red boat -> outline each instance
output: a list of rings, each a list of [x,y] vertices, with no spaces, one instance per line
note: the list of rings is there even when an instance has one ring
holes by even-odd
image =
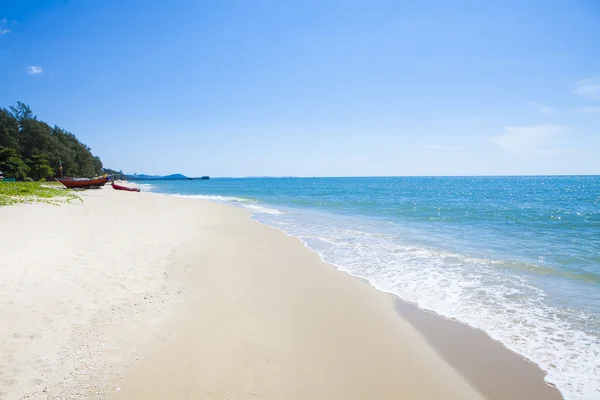
[[[109,181],[109,177],[105,174],[104,176],[90,179],[84,178],[73,178],[69,177],[61,178],[56,178],[56,180],[63,184],[65,187],[73,189],[80,188],[100,187],[105,185]]]
[[[112,185],[113,189],[117,190],[128,191],[136,192],[140,192],[140,189],[138,188],[133,188],[120,185],[116,184],[113,181]]]

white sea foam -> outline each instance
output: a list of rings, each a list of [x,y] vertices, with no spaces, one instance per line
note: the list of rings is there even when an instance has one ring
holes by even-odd
[[[229,196],[211,195],[188,195],[176,194],[172,196],[178,197],[191,198],[196,198],[204,200],[221,202],[234,203],[244,203],[252,201],[244,198]]]
[[[567,400],[585,400],[600,399],[600,340],[593,327],[600,327],[598,316],[558,308],[547,303],[545,292],[532,284],[526,276],[517,275],[501,261],[470,257],[440,251],[409,243],[401,236],[378,230],[371,225],[349,227],[357,222],[334,217],[325,219],[321,216],[310,216],[295,213],[289,214],[254,215],[256,220],[276,227],[293,236],[299,237],[308,247],[316,251],[325,261],[350,274],[368,280],[376,289],[394,294],[423,308],[483,330],[512,350],[537,363],[547,374],[546,380],[559,388]]]
[[[136,183],[135,185],[143,192],[152,192],[155,188],[155,186],[151,184],[145,184]]]
[[[250,199],[231,196],[209,195],[185,195],[175,194],[176,197],[196,198],[204,200],[232,204],[240,206],[244,208],[250,209],[254,213],[261,214],[282,215],[283,213],[277,209],[265,207],[258,204],[254,201]]]
[[[320,237],[310,236],[300,236],[298,237],[304,241],[308,239],[316,239],[335,246],[350,246],[350,244],[345,242],[338,242],[324,238]]]
[[[251,210],[255,213],[259,213],[275,215],[279,215],[283,214],[281,211],[271,208],[264,207],[256,204],[243,204],[242,206]]]

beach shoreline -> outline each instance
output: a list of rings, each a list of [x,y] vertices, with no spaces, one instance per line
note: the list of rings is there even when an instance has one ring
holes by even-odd
[[[338,272],[357,280],[377,291],[390,297],[395,306],[398,315],[409,323],[422,335],[438,354],[489,399],[527,399],[531,398],[564,399],[556,386],[545,380],[546,372],[538,364],[508,347],[500,341],[492,337],[483,330],[453,318],[449,318],[434,311],[422,308],[417,304],[401,298],[397,294],[378,289],[365,278],[350,273],[329,262],[300,238],[289,234],[284,230],[272,225],[265,225],[299,241],[309,251],[318,254],[322,263]],[[477,353],[489,353],[490,357],[480,357],[467,350],[472,343],[476,343]],[[500,373],[490,374],[486,372],[493,368]],[[260,224],[264,224],[253,218],[250,210],[248,216]],[[202,200],[222,204],[223,202],[216,200]],[[529,383],[543,381],[542,386]],[[442,333],[449,331],[453,334],[447,336]],[[496,368],[499,363],[503,368]],[[474,342],[468,341],[474,338]],[[231,207],[237,206],[227,204]]]
[[[326,260],[299,237],[294,236],[275,226],[263,223],[253,218],[251,210],[246,209],[251,219],[278,231],[289,237],[296,239],[309,251],[318,255],[322,263],[340,273],[357,280],[373,289],[390,297],[399,316],[411,324],[428,343],[435,349],[438,354],[464,377],[481,393],[488,399],[533,399],[537,398],[550,399],[564,399],[557,387],[545,380],[546,372],[532,360],[507,347],[500,341],[495,339],[483,330],[458,320],[441,315],[431,310],[423,309],[417,304],[403,299],[396,294],[380,290],[374,286],[366,279],[343,270]],[[473,353],[487,353],[488,357],[481,357]],[[469,347],[475,344],[476,351],[469,351]],[[222,202],[215,200],[203,200],[222,204]],[[488,374],[489,370],[494,370],[494,374]],[[498,364],[503,365],[498,369]],[[237,206],[227,204],[231,207]]]
[[[35,264],[59,265],[69,261],[69,257],[54,260],[42,255],[56,250],[44,241],[56,234],[68,236],[74,243],[95,245],[112,251],[92,253],[103,263],[82,252],[77,254],[77,267],[85,266],[107,280],[96,282],[83,276],[72,276],[72,268],[62,272],[71,285],[104,291],[88,307],[86,316],[58,302],[24,307],[15,293],[6,294],[3,319],[14,323],[0,332],[0,351],[12,356],[0,366],[1,378],[12,385],[0,390],[0,398],[45,398],[49,395],[78,398],[236,398],[259,396],[270,398],[353,398],[407,396],[414,398],[465,398],[560,399],[558,391],[543,381],[543,371],[474,328],[416,308],[322,261],[317,253],[310,251],[300,240],[251,219],[248,211],[228,205],[157,194],[118,193],[107,188],[85,195],[83,205],[26,205],[0,209],[0,215],[13,224],[24,219],[50,225],[65,221],[76,210],[77,217],[92,219],[99,234],[81,238],[64,231],[77,225],[75,219],[61,228],[41,229],[34,252],[21,244],[27,234],[26,228],[1,239],[10,245],[0,268],[12,268],[16,263],[35,270]],[[26,334],[56,311],[71,323],[60,325],[74,342],[62,343],[43,329],[32,340],[42,346],[37,355],[23,351]],[[136,254],[135,271],[125,269],[117,280],[105,274],[117,274],[126,256]],[[66,356],[72,363],[54,370],[51,363],[35,363],[40,356],[54,357],[54,367]],[[31,326],[20,326],[12,319],[31,311]],[[35,276],[13,274],[12,285],[29,283]],[[119,302],[111,302],[112,285],[121,284]],[[58,299],[65,296],[57,290],[48,295],[48,287],[36,294]],[[136,275],[146,274],[146,281],[131,282]],[[64,287],[65,282],[51,281],[46,286]],[[88,343],[98,343],[96,349],[84,350]],[[125,222],[113,219],[126,214]],[[135,296],[128,296],[132,288],[137,288]],[[78,336],[66,331],[78,329]]]

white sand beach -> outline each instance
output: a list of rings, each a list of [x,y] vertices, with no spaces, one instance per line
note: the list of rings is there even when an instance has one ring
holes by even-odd
[[[498,387],[488,390],[470,374],[427,339],[432,333],[431,323],[425,335],[397,311],[394,298],[328,266],[298,240],[250,219],[245,210],[195,199],[143,193],[124,193],[105,188],[83,194],[84,203],[57,206],[42,204],[0,207],[0,399],[252,399],[440,399],[561,398],[556,390],[544,384],[542,371],[516,357],[496,367],[515,372],[501,375],[508,392]],[[485,360],[488,339],[476,337],[478,354],[472,356]],[[534,371],[525,383],[515,383],[520,371]],[[491,367],[486,376],[499,373]]]

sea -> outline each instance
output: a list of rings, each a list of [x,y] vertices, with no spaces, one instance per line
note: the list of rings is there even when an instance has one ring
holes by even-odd
[[[554,384],[568,400],[600,400],[600,176],[525,176],[521,177],[380,177],[358,178],[273,178],[213,179],[206,181],[158,181],[146,186],[146,190],[180,196],[191,196],[247,208],[254,219],[298,238],[337,269],[366,280],[378,290],[391,293],[422,308],[480,329],[512,350],[534,362],[547,372],[546,382]]]

